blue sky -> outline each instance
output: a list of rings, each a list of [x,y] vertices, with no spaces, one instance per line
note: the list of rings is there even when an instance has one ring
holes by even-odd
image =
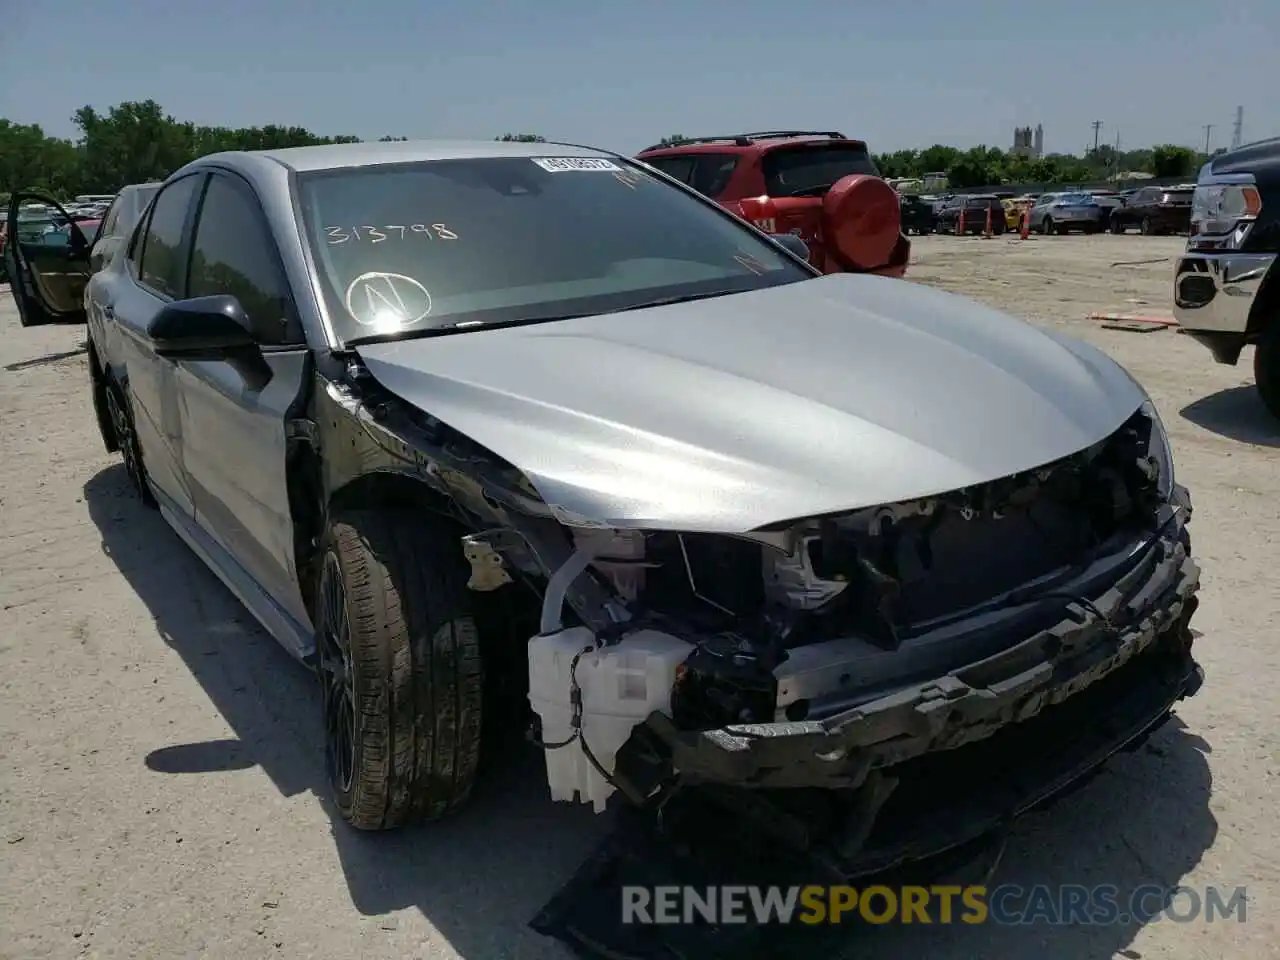
[[[1132,147],[1168,142],[1204,147],[1204,124],[1213,123],[1212,144],[1228,145],[1237,104],[1244,105],[1246,141],[1280,133],[1280,0],[1232,0],[1222,3],[1021,0],[1017,2],[840,0],[663,0],[598,2],[490,0],[211,0],[128,0],[118,3],[9,0],[0,33],[0,117],[40,124],[53,135],[73,136],[72,111],[86,103],[104,109],[122,100],[154,98],[177,118],[218,125],[300,124],[318,133],[423,137],[489,137],[512,130],[633,152],[669,133],[712,134],[777,127],[833,128],[867,140],[875,152],[933,144],[1010,146],[1014,125],[1044,123],[1047,151],[1078,152],[1092,143],[1091,120],[1103,119],[1102,140]]]

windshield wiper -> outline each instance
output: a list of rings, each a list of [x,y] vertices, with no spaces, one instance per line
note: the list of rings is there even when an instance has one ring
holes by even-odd
[[[594,316],[602,316],[729,295],[736,291],[722,290],[709,293],[667,297],[643,302],[611,310],[527,317],[498,321],[468,320],[432,327],[359,336],[345,340],[345,347],[352,347],[442,336],[481,330],[577,319]]]
[[[691,302],[724,296],[737,292],[732,290],[722,290],[713,292],[660,298],[631,305],[611,310],[603,311],[596,315],[607,315],[682,303]]]

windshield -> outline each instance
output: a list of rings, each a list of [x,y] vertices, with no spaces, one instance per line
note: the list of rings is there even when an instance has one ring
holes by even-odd
[[[662,300],[740,292],[806,279],[813,276],[763,238],[711,206],[619,159],[505,157],[427,162],[325,171],[299,175],[299,191],[306,239],[313,252],[336,333],[342,340],[411,334],[469,325],[530,321],[627,309]]]
[[[1097,205],[1097,200],[1093,195],[1082,193],[1070,193],[1059,196],[1055,202],[1064,205]]]
[[[775,148],[765,154],[761,163],[768,196],[783,197],[825,190],[846,176],[853,174],[880,175],[865,146],[857,141],[827,145]]]

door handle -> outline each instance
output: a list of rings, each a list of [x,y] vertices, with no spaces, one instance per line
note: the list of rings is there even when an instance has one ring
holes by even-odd
[[[102,306],[102,313],[104,318],[112,321],[115,317],[114,307],[110,304]]]

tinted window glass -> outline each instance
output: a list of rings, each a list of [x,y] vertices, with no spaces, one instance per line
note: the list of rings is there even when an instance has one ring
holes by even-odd
[[[118,234],[123,235],[128,234],[146,210],[148,204],[158,191],[158,186],[151,185],[128,190],[121,196],[122,204]]]
[[[810,274],[736,220],[622,160],[506,157],[417,163],[302,174],[299,179],[306,238],[313,249],[335,327],[344,339],[472,322],[497,323],[618,310],[663,298],[733,293],[810,278]]]
[[[693,185],[695,189],[709,197],[716,197],[726,189],[738,162],[738,156],[731,154],[699,154]]]
[[[692,155],[656,158],[644,161],[666,174],[688,185],[692,185],[697,158]]]
[[[822,192],[844,177],[853,174],[866,174],[878,176],[878,171],[865,146],[850,143],[818,146],[802,146],[774,149],[764,155],[762,162],[767,194],[771,196],[783,196]]]
[[[247,188],[223,176],[215,175],[210,180],[202,203],[193,243],[188,288],[189,297],[229,294],[237,298],[252,321],[258,342],[268,345],[295,342],[299,339],[289,321],[293,313],[287,286],[280,265],[278,250],[269,233],[259,206]]]
[[[101,236],[110,236],[115,235],[120,217],[123,200],[118,197],[111,205],[103,221],[101,232]]]
[[[165,188],[158,197],[141,246],[139,280],[157,292],[172,298],[182,297],[185,262],[182,233],[193,193],[203,178],[199,175],[192,175],[176,181]]]

